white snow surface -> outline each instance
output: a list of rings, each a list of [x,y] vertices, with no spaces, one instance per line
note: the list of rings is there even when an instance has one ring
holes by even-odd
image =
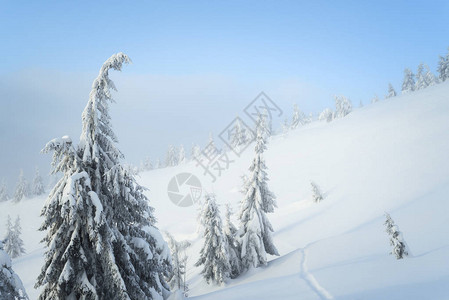
[[[148,195],[158,221],[158,229],[170,231],[178,240],[189,239],[193,245],[186,251],[189,256],[187,276],[190,289],[188,298],[197,299],[386,299],[449,299],[449,81],[403,96],[399,96],[357,109],[345,117],[331,122],[313,122],[289,132],[285,135],[270,138],[265,156],[268,169],[269,188],[276,194],[278,209],[267,215],[274,228],[273,240],[280,253],[280,257],[268,256],[268,266],[252,269],[221,286],[207,285],[199,273],[202,268],[192,266],[197,261],[203,240],[197,233],[197,221],[198,205],[185,208],[174,205],[168,198],[167,187],[169,180],[178,173],[191,172],[198,176],[203,186],[203,192],[214,192],[224,213],[224,204],[229,201],[234,211],[233,223],[238,226],[236,218],[243,195],[239,192],[242,183],[240,175],[246,174],[254,155],[253,144],[239,157],[233,156],[234,161],[214,184],[193,161],[176,167],[155,170],[142,173],[138,179],[141,184],[149,188]],[[13,260],[13,269],[21,277],[30,299],[36,299],[39,293],[33,287],[43,262],[44,247],[39,242],[45,234],[37,231],[42,221],[39,214],[45,200],[45,195],[15,203],[10,201],[0,204],[0,236],[5,235],[7,214],[21,217],[26,254]],[[384,212],[388,212],[399,227],[412,254],[400,261],[390,254],[391,248],[384,224]],[[317,183],[325,195],[324,201],[313,203],[310,181]],[[182,299],[179,292],[173,299]]]

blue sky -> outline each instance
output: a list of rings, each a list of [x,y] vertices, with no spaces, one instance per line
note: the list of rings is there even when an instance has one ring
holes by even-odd
[[[35,165],[39,165],[45,174],[48,170],[49,158],[38,153],[48,139],[68,134],[77,140],[81,127],[81,113],[87,100],[91,84],[102,63],[112,54],[121,51],[127,53],[134,62],[120,73],[112,75],[118,89],[116,96],[117,104],[112,107],[113,124],[120,141],[120,147],[129,161],[136,164],[143,156],[162,157],[169,143],[184,144],[188,149],[192,142],[204,144],[210,131],[218,134],[260,91],[264,91],[284,109],[285,115],[291,116],[291,104],[296,103],[306,112],[316,113],[333,104],[333,94],[345,94],[356,104],[361,100],[366,103],[376,94],[383,98],[389,81],[399,90],[405,66],[414,69],[422,61],[435,70],[438,57],[447,53],[449,30],[449,2],[443,1],[323,1],[115,1],[2,1],[0,12],[0,34],[2,42],[0,49],[0,142],[2,148],[0,178],[5,177],[12,188],[21,167],[30,180]]]

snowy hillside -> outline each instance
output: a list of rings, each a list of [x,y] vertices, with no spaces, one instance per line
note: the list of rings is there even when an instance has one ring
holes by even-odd
[[[223,286],[207,285],[199,274],[200,268],[194,267],[202,242],[197,233],[197,205],[183,208],[174,205],[167,196],[167,184],[173,176],[182,172],[195,173],[202,183],[203,191],[214,192],[220,204],[231,203],[235,216],[239,209],[241,176],[246,173],[254,154],[252,145],[214,182],[202,175],[202,169],[191,162],[177,167],[154,170],[140,175],[139,182],[149,188],[148,194],[160,229],[168,231],[180,239],[189,239],[193,245],[188,250],[188,281],[190,288],[189,297],[195,299],[449,299],[449,293],[449,149],[449,82],[404,96],[400,96],[355,110],[346,117],[329,123],[315,122],[290,132],[285,136],[276,136],[270,139],[265,156],[268,169],[269,187],[276,194],[278,208],[268,216],[274,228],[274,242],[280,253],[280,257],[271,257],[268,266],[251,270]],[[43,262],[43,248],[39,241],[44,234],[36,231],[42,220],[38,217],[45,197],[24,200],[20,203],[0,203],[0,233],[4,233],[7,214],[14,218],[19,214],[22,220],[23,237],[27,254],[13,261],[13,268],[21,278],[31,299],[37,299],[38,293],[33,287]],[[400,228],[411,252],[410,256],[398,261],[389,253],[391,249],[384,225],[384,212],[388,212]],[[321,203],[312,203],[311,180],[317,183],[327,195]]]

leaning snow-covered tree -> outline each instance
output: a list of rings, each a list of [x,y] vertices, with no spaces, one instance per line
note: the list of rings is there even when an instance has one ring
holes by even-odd
[[[222,284],[230,277],[231,267],[229,263],[227,239],[223,231],[222,222],[218,206],[216,202],[215,195],[209,193],[205,195],[205,202],[202,208],[202,223],[204,227],[204,243],[200,253],[200,257],[194,266],[202,266],[202,270],[201,273],[208,284],[211,282],[217,284]]]
[[[324,198],[320,188],[319,187],[316,183],[312,181],[311,183],[312,189],[312,197],[314,202],[316,203],[321,202]]]
[[[94,80],[88,102],[82,114],[82,131],[80,142],[76,148],[69,137],[51,140],[44,148],[42,152],[53,152],[52,173],[63,172],[63,177],[52,190],[41,212],[45,220],[39,229],[48,231],[44,240],[47,248],[44,264],[35,287],[42,287],[39,299],[160,299],[168,296],[168,287],[164,278],[170,270],[170,259],[164,240],[155,226],[155,219],[147,198],[143,193],[144,188],[138,185],[134,177],[122,164],[122,155],[116,146],[117,139],[111,127],[108,103],[113,102],[111,91],[115,89],[113,82],[109,78],[109,69],[121,70],[123,64],[131,61],[125,54],[119,53],[110,57],[101,68],[98,77]]]
[[[275,196],[269,189],[267,183],[268,179],[266,171],[267,169],[263,155],[266,148],[266,141],[263,126],[263,116],[259,116],[258,122],[256,130],[257,134],[255,149],[255,156],[249,169],[250,173],[246,181],[243,189],[244,197],[241,203],[241,207],[239,215],[240,227],[236,237],[241,247],[241,258],[243,268],[248,268],[252,266],[257,267],[261,265],[266,265],[267,261],[266,254],[279,255],[278,251],[273,243],[271,235],[273,228],[266,215],[273,212],[276,205]]]
[[[241,249],[236,239],[237,228],[234,225],[231,220],[232,211],[229,202],[226,205],[225,217],[224,230],[223,230],[226,238],[228,254],[228,258],[231,270],[230,273],[230,278],[235,278],[239,276],[242,271],[240,256]]]
[[[186,254],[186,249],[191,246],[191,243],[187,241],[182,241],[178,242],[169,232],[164,232],[168,240],[168,244],[171,254],[171,262],[172,268],[167,277],[167,281],[172,291],[176,291],[179,290],[183,292],[184,296],[187,296],[188,286],[186,281],[187,261],[188,257]]]
[[[397,95],[397,94],[392,84],[390,83],[389,82],[388,91],[388,96],[387,94],[386,98],[390,98],[398,96]]]
[[[19,175],[19,179],[17,184],[14,196],[14,202],[20,202],[23,198],[28,196],[28,184],[25,178],[24,177],[23,170],[21,170]]]
[[[43,184],[42,178],[40,175],[39,168],[36,167],[36,171],[35,176],[33,180],[33,194],[36,195],[41,195],[45,193],[44,185]]]
[[[1,240],[0,242],[0,299],[5,300],[27,300],[29,299],[23,286],[22,282],[17,274],[13,271],[11,259],[8,254],[4,250],[4,246]]]
[[[3,202],[8,200],[9,198],[8,194],[7,187],[5,180],[3,179],[0,185],[0,202]]]
[[[335,96],[335,104],[336,108],[335,113],[335,117],[333,118],[342,118],[352,112],[352,104],[350,100],[344,96]]]
[[[415,77],[411,70],[407,68],[404,71],[404,77],[402,87],[402,94],[406,94],[411,92],[415,90]]]
[[[376,103],[380,101],[379,97],[376,95],[371,99],[371,103],[373,104]]]
[[[395,255],[397,259],[401,259],[410,254],[409,253],[408,247],[402,236],[402,234],[399,230],[398,226],[396,225],[391,217],[388,213],[385,213],[386,220],[384,224],[386,227],[386,232],[389,234],[390,238],[390,244],[393,248],[391,254]]]

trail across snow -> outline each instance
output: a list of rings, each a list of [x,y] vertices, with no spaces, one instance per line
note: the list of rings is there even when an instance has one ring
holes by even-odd
[[[306,263],[306,249],[307,247],[303,248],[300,248],[301,255],[301,259],[300,274],[301,278],[305,280],[309,286],[321,299],[325,300],[329,300],[334,299],[332,295],[323,287],[322,287],[316,279],[308,270]]]

